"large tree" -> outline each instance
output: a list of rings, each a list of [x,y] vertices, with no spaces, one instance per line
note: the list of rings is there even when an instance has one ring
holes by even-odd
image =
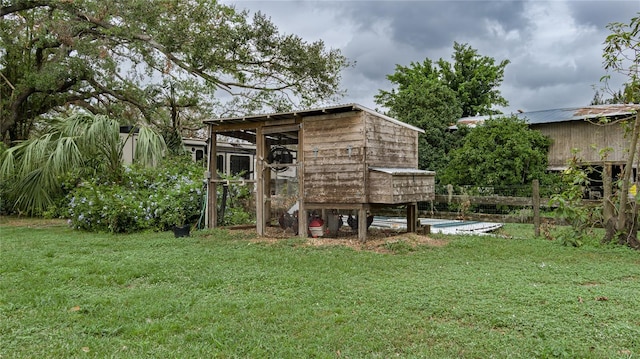
[[[504,79],[504,69],[511,62],[506,59],[497,64],[494,58],[480,55],[477,51],[467,44],[461,44],[454,42],[453,64],[442,59],[438,60],[442,81],[456,93],[462,107],[462,117],[481,115],[488,115],[501,113],[493,107],[508,105],[507,99],[503,98],[498,88]]]
[[[419,151],[419,166],[426,169],[439,170],[447,163],[447,153],[449,149],[452,135],[446,129],[461,116],[461,109],[455,93],[440,81],[437,69],[430,60],[426,59],[423,63],[411,63],[409,67],[397,65],[395,73],[386,77],[397,87],[389,92],[381,90],[376,97],[376,102],[389,109],[388,115],[425,130],[425,134],[420,136]]]
[[[386,76],[394,87],[391,91],[380,90],[375,97],[376,103],[388,109],[388,114],[398,119],[424,129],[426,133],[420,137],[420,168],[439,171],[445,167],[449,161],[448,154],[451,150],[458,147],[461,139],[465,133],[464,129],[453,132],[449,129],[461,117],[479,114],[490,114],[498,112],[493,109],[493,105],[507,105],[506,100],[501,97],[497,89],[503,78],[504,67],[509,63],[506,59],[496,66],[494,58],[479,55],[471,46],[454,43],[453,65],[440,58],[436,63],[427,58],[421,63],[413,62],[408,66],[397,65],[394,73]]]
[[[231,115],[267,109],[278,111],[298,106],[308,106],[332,99],[339,94],[340,71],[349,64],[338,50],[327,50],[322,41],[309,43],[294,35],[281,34],[268,17],[259,13],[250,18],[247,13],[211,0],[87,0],[81,1],[59,0],[0,0],[0,139],[5,142],[26,139],[33,129],[55,115],[73,108],[82,108],[94,114],[104,114],[132,124],[142,119],[175,128],[181,125],[180,121],[214,112],[220,115]]]
[[[609,218],[605,218],[606,234],[604,241],[609,242],[615,239],[619,243],[640,249],[640,242],[637,237],[638,222],[638,200],[640,196],[636,196],[636,201],[630,201],[628,197],[629,190],[635,180],[632,178],[633,166],[638,156],[640,131],[640,112],[636,112],[635,119],[632,119],[633,124],[629,134],[629,141],[627,147],[628,158],[620,178],[614,211],[607,211]],[[640,12],[637,17],[632,18],[629,24],[615,22],[607,25],[611,33],[606,39],[603,54],[605,70],[619,73],[626,77],[625,92],[631,99],[639,99],[640,90]],[[613,199],[606,199],[605,205],[609,207]]]
[[[547,156],[551,140],[538,131],[531,130],[525,121],[513,116],[490,119],[486,120],[483,124],[473,128],[465,138],[463,146],[451,152],[451,162],[440,176],[443,183],[458,185],[487,186],[520,186],[530,184],[533,179],[542,179],[545,175],[547,164]]]

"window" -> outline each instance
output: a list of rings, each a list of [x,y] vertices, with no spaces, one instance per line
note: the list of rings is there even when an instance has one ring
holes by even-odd
[[[248,179],[250,178],[250,172],[251,170],[250,165],[251,157],[244,155],[230,155],[230,174],[235,175],[240,174],[238,173],[243,173],[243,178]]]

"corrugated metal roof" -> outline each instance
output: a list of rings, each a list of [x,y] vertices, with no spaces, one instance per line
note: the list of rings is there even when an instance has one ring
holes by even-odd
[[[413,174],[424,175],[433,175],[437,174],[433,171],[421,170],[414,168],[397,168],[377,167],[369,167],[369,170],[386,173],[391,175],[404,174],[409,175]]]
[[[525,120],[528,124],[540,124],[562,122],[574,121],[590,119],[596,119],[604,117],[616,117],[633,114],[640,109],[640,104],[610,104],[608,105],[596,105],[558,109],[554,109],[526,112],[511,114],[504,114],[489,116],[477,116],[461,118],[457,123],[465,124],[471,127],[481,123],[490,118],[507,117],[513,115]]]
[[[245,116],[215,119],[203,121],[206,124],[214,126],[225,124],[272,121],[284,119],[291,119],[299,117],[317,116],[319,115],[341,113],[353,111],[363,111],[385,119],[396,124],[400,125],[419,132],[424,133],[424,130],[385,115],[358,104],[353,103],[310,109],[276,113],[249,115]]]
[[[609,105],[596,105],[581,107],[535,111],[515,114],[520,118],[524,118],[530,124],[538,124],[573,121],[592,119],[596,119],[604,117],[615,117],[634,114],[640,107],[640,105],[632,104],[613,104]]]

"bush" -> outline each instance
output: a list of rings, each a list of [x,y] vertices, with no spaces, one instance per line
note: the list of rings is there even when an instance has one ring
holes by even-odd
[[[235,176],[229,176],[219,173],[219,176],[223,179],[230,180],[227,186],[227,194],[226,203],[223,204],[223,193],[225,185],[217,186],[217,202],[221,208],[225,206],[224,216],[219,212],[218,224],[223,226],[245,224],[253,222],[256,217],[252,215],[251,208],[254,203],[251,190],[248,185],[234,181],[240,179],[242,174]]]
[[[119,183],[98,180],[84,181],[68,195],[68,216],[75,228],[91,231],[105,231],[115,233],[133,232],[146,229],[165,230],[175,225],[192,224],[201,216],[205,196],[202,179],[202,167],[185,157],[177,157],[166,160],[157,168],[145,168],[134,165],[126,168],[123,181]]]

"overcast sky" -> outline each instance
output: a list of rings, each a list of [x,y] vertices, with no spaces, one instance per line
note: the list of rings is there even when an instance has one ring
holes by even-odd
[[[355,67],[344,70],[342,77],[342,87],[348,92],[340,103],[357,103],[375,110],[374,96],[380,89],[391,90],[391,84],[385,76],[394,72],[396,64],[407,66],[412,62],[421,62],[426,58],[434,60],[441,58],[450,61],[454,42],[467,43],[482,55],[495,58],[497,63],[504,59],[512,61],[506,68],[504,80],[500,90],[510,105],[500,109],[506,113],[518,110],[530,111],[588,105],[594,96],[593,86],[601,86],[600,78],[606,74],[602,68],[602,56],[603,42],[609,33],[605,26],[612,22],[628,23],[640,10],[640,0],[608,1],[563,0],[545,1],[532,0],[466,1],[275,1],[224,0],[223,3],[253,12],[260,11],[269,16],[280,32],[298,35],[307,41],[323,40],[327,47],[340,49],[347,58],[355,62]],[[621,77],[614,77],[614,86],[620,87]]]

